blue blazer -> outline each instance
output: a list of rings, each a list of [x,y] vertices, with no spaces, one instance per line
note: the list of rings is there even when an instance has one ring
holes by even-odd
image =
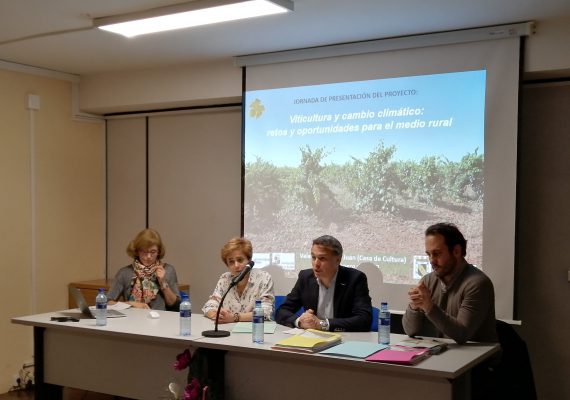
[[[366,275],[355,269],[339,266],[334,293],[334,318],[329,319],[329,331],[370,331],[372,316],[372,309]],[[276,313],[276,321],[280,324],[293,327],[297,318],[296,312],[302,307],[306,310],[311,309],[316,312],[318,305],[319,288],[312,269],[300,271],[296,284]]]

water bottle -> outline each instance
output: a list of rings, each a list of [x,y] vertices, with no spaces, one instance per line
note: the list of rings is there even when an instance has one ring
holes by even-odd
[[[253,311],[252,334],[252,339],[253,343],[257,343],[260,344],[264,343],[264,311],[262,307],[261,300],[255,300],[255,307]]]
[[[179,306],[180,318],[180,336],[191,336],[191,304],[188,295],[185,293],[181,292],[181,297],[182,301]]]
[[[378,323],[378,342],[381,344],[388,345],[390,342],[390,329],[391,317],[387,302],[381,302],[381,308],[379,312]]]
[[[99,288],[98,293],[96,297],[96,311],[95,309],[96,325],[99,326],[107,326],[107,298],[105,294],[105,288]]]

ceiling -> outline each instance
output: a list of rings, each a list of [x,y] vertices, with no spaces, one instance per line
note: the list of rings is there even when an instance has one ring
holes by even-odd
[[[188,1],[185,0],[0,0],[0,60],[12,62],[80,75],[144,69],[183,64],[204,63],[243,55],[423,33],[535,20],[542,20],[570,16],[570,0],[565,0],[343,0],[294,0],[295,12],[286,14],[142,36],[131,39],[96,29],[91,29],[91,18],[115,15]]]

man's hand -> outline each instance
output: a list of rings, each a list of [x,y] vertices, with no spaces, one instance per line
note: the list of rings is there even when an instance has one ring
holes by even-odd
[[[312,309],[308,309],[310,310],[305,311],[299,318],[298,324],[300,328],[307,329],[320,329],[320,321],[318,317],[317,317]]]
[[[422,281],[417,287],[409,289],[408,293],[410,301],[410,307],[414,310],[422,309],[426,313],[430,313],[432,306],[433,308],[433,303],[431,298],[431,294]]]

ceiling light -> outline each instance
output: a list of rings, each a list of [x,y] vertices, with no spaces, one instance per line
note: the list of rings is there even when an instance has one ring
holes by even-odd
[[[129,37],[151,33],[191,27],[268,15],[282,13],[293,10],[293,2],[288,0],[196,0],[189,2],[175,5],[156,8],[146,11],[94,19],[93,23],[95,27]]]

